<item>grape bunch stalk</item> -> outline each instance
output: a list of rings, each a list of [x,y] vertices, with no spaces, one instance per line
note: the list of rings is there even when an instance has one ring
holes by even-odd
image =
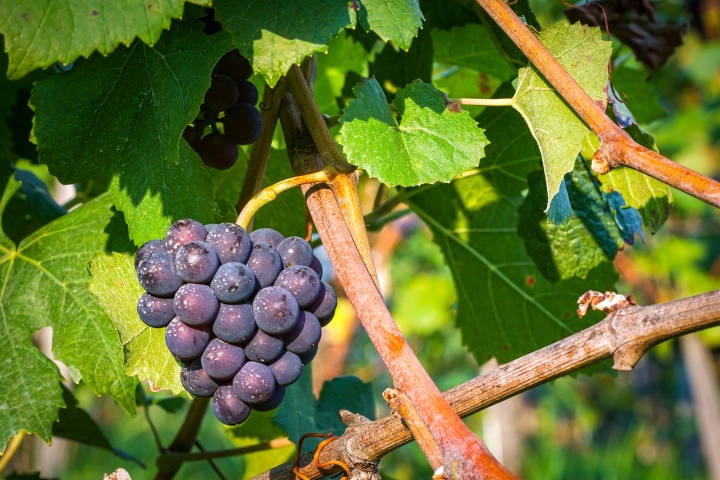
[[[238,156],[238,145],[248,145],[253,143],[260,137],[262,130],[262,116],[255,106],[258,100],[258,89],[247,79],[253,74],[250,62],[236,49],[225,54],[214,67],[210,87],[206,93],[198,115],[193,124],[186,127],[182,135],[207,166],[217,169],[228,169],[236,163]]]
[[[248,234],[245,229],[233,223],[204,225],[192,219],[183,219],[171,225],[164,239],[150,241],[141,246],[134,257],[138,279],[145,292],[138,301],[137,310],[140,319],[150,327],[164,328],[167,348],[182,364],[181,383],[191,395],[213,398],[213,411],[218,420],[227,425],[238,425],[248,418],[252,410],[269,411],[279,406],[284,397],[286,388],[300,377],[301,369],[316,356],[323,327],[331,321],[337,305],[337,297],[332,287],[321,280],[322,267],[307,241],[298,237],[284,237],[273,229],[260,229]]]

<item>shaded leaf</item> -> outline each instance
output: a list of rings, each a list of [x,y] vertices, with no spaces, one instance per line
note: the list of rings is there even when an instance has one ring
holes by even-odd
[[[374,60],[369,67],[375,78],[385,91],[389,102],[397,90],[418,79],[428,84],[432,82],[433,54],[433,46],[429,30],[425,29],[419,32],[418,36],[407,51],[398,48],[391,44],[385,44],[381,52],[377,53]]]
[[[98,255],[92,261],[89,267],[92,278],[90,290],[112,321],[120,337],[120,342],[124,348],[127,375],[137,376],[141,380],[148,380],[153,391],[169,390],[176,395],[184,391],[180,381],[180,373],[181,367],[166,347],[165,340],[165,328],[150,328],[141,321],[137,313],[137,301],[144,292],[138,281],[132,258],[126,255],[115,253],[111,255]]]
[[[484,155],[483,149],[487,142],[482,131],[464,110],[456,113],[441,92],[431,85],[418,81],[400,90],[393,101],[393,105],[402,118],[399,124],[386,102],[384,93],[375,79],[365,80],[353,90],[358,98],[345,109],[340,121],[343,147],[349,162],[366,170],[368,174],[389,185],[415,185],[450,180],[456,175],[479,164]]]
[[[418,0],[361,0],[362,7],[360,13],[362,23],[377,34],[385,42],[391,41],[407,51],[422,24],[424,17],[419,7]]]
[[[371,385],[354,376],[345,376],[335,378],[324,383],[317,403],[317,425],[324,431],[329,431],[337,436],[342,435],[347,427],[339,418],[339,410],[344,409],[362,415],[371,420],[375,420],[375,405]]]
[[[234,43],[242,53],[252,64],[254,72],[260,75],[272,86],[295,64],[300,64],[305,57],[317,52],[327,51],[329,40],[343,29],[355,26],[355,13],[345,1],[325,0],[315,0],[310,2],[302,0],[276,0],[272,2],[256,0],[245,0],[240,2],[232,0],[216,0],[214,4],[216,17],[232,35]]]

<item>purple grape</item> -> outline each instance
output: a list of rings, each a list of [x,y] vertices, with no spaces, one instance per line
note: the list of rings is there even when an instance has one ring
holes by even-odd
[[[285,386],[292,384],[300,377],[303,365],[301,359],[295,354],[287,350],[283,355],[274,362],[268,366],[272,372],[278,385]]]
[[[306,307],[306,310],[314,314],[318,319],[323,327],[327,325],[333,318],[337,305],[337,296],[332,286],[325,282],[322,281],[320,293],[317,298],[310,306]]]
[[[317,274],[320,279],[322,279],[323,273],[323,268],[322,264],[318,258],[314,255],[313,254],[313,259],[310,265],[310,269],[311,267]]]
[[[191,241],[181,246],[177,251],[175,258],[175,265],[177,273],[187,282],[198,283],[205,283],[210,282],[220,266],[220,259],[211,245],[203,241]]]
[[[164,252],[151,252],[140,264],[137,271],[139,281],[142,287],[149,293],[155,296],[162,297],[170,297],[182,286],[183,281],[178,275],[175,268],[172,254]]]
[[[222,302],[232,304],[237,304],[247,299],[254,293],[256,285],[256,278],[248,266],[238,262],[231,262],[220,266],[212,280],[210,286],[217,298]]]
[[[296,324],[298,320],[300,310],[297,302],[291,293],[284,289],[279,287],[267,287],[262,289],[258,292],[253,300],[253,314],[258,328],[269,334],[283,334],[290,331]]]
[[[203,226],[205,227],[205,228],[208,233],[209,236],[211,232],[214,228],[215,228],[221,224],[207,224]],[[207,237],[206,240],[207,242]],[[216,251],[217,253],[217,248]],[[208,243],[210,243],[209,241]]]
[[[299,320],[295,327],[285,335],[285,348],[289,351],[299,355],[306,354],[318,346],[322,333],[322,328],[317,318],[311,313],[305,311],[301,311]]]
[[[272,336],[258,329],[249,342],[244,347],[244,352],[247,359],[251,361],[268,364],[280,357],[284,349],[284,342],[283,338]]]
[[[253,248],[249,258],[247,261],[247,265],[253,273],[258,281],[259,287],[262,288],[273,285],[278,275],[283,269],[282,260],[277,251],[270,244],[262,242],[253,243]]]
[[[212,231],[208,230],[207,242],[213,246],[223,264],[233,262],[246,263],[250,256],[252,249],[252,242],[248,233],[241,227],[233,223],[224,223],[216,226]]]
[[[145,324],[151,327],[157,328],[166,326],[175,316],[175,312],[173,306],[173,298],[162,298],[153,296],[148,293],[144,293],[139,300],[137,306],[137,311],[140,318]]]
[[[285,269],[279,274],[274,284],[277,287],[281,287],[292,293],[300,307],[304,307],[310,305],[316,300],[320,293],[321,287],[321,281],[314,270],[306,266],[294,266]]]
[[[165,244],[164,240],[150,240],[142,245],[135,254],[134,259],[134,266],[137,271],[139,264],[153,252],[166,252],[165,248]]]
[[[200,356],[210,341],[211,332],[208,325],[203,325],[195,327],[187,325],[176,317],[168,325],[165,334],[166,345],[172,354],[179,358],[189,360]]]
[[[185,284],[176,293],[174,301],[174,307],[177,317],[182,321],[188,325],[203,325],[212,321],[215,317],[219,309],[219,302],[210,287],[206,285],[192,284]]]
[[[181,375],[181,382],[186,391],[192,395],[200,397],[211,397],[217,389],[218,385],[207,373],[202,367],[201,363],[201,359],[197,358],[189,365],[182,366]]]
[[[282,402],[284,398],[286,390],[286,386],[276,385],[275,390],[271,397],[265,401],[261,403],[252,405],[253,410],[261,412],[267,412],[273,410],[279,406]]]
[[[217,316],[213,325],[213,332],[219,338],[229,343],[240,343],[248,341],[255,333],[257,329],[252,310],[252,303],[245,303],[237,305],[232,305],[221,303]]]
[[[166,250],[174,254],[184,244],[191,241],[205,241],[207,235],[207,231],[204,226],[195,220],[191,219],[183,219],[177,221],[170,226],[165,237]]]
[[[245,421],[252,412],[252,408],[240,399],[231,385],[218,387],[213,396],[212,409],[215,416],[221,423],[231,426],[238,425]]]
[[[262,228],[249,233],[250,237],[253,243],[267,243],[273,246],[273,247],[277,247],[284,239],[283,235],[273,229],[267,228]]]
[[[233,377],[245,363],[246,359],[242,348],[225,342],[218,338],[214,338],[208,345],[202,355],[201,359],[202,367],[209,376],[217,380],[225,380]]]
[[[254,143],[260,136],[262,132],[262,116],[258,109],[253,105],[245,103],[240,103],[225,112],[224,116],[221,120],[224,126],[224,133],[239,145],[248,145]]]
[[[299,357],[303,365],[306,365],[310,363],[315,357],[318,351],[318,347],[315,347],[314,349],[309,352],[305,354],[299,355]]]
[[[299,266],[311,266],[314,257],[312,249],[309,243],[302,238],[296,236],[292,236],[284,239],[276,248],[282,259],[284,267]]]
[[[237,83],[237,87],[239,92],[237,103],[243,103],[250,104],[254,106],[257,102],[259,97],[258,90],[252,82],[245,80]]]
[[[213,70],[213,74],[221,74],[229,76],[236,82],[241,82],[248,79],[252,74],[253,71],[250,62],[240,53],[238,49],[235,49],[222,56],[216,65]]]
[[[204,103],[207,109],[216,112],[222,112],[227,110],[234,106],[238,102],[240,91],[236,82],[229,76],[219,74],[212,77],[210,88],[205,92]]]
[[[274,376],[267,366],[256,362],[250,361],[243,366],[234,378],[232,388],[240,399],[244,402],[250,404],[255,404],[263,402],[271,397],[274,392],[276,384]]]
[[[208,167],[219,170],[225,170],[234,166],[238,158],[238,146],[229,136],[219,133],[211,133],[203,137],[199,145],[199,155],[203,161]]]

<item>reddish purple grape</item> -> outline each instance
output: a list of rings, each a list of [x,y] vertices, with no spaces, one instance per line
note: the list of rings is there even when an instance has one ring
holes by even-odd
[[[182,366],[181,375],[181,382],[186,391],[192,395],[200,397],[212,397],[219,385],[203,370],[201,363],[201,359],[197,358],[189,365]]]
[[[202,367],[209,376],[216,380],[225,380],[234,377],[235,375],[245,363],[246,359],[244,352],[242,348],[225,342],[218,338],[214,338],[208,345],[202,355],[201,359]]]
[[[281,337],[276,337],[268,334],[258,329],[249,342],[245,345],[244,350],[247,359],[253,361],[265,364],[268,364],[276,360],[284,352],[284,339]]]
[[[301,308],[310,305],[318,298],[321,288],[321,281],[314,270],[306,266],[294,266],[285,269],[279,274],[274,284],[275,286],[284,288],[292,294]]]
[[[219,338],[230,343],[240,343],[248,341],[255,333],[257,329],[252,310],[252,303],[245,303],[237,305],[232,305],[221,303],[219,310],[213,325],[213,333]]]
[[[199,357],[203,352],[210,341],[211,332],[208,325],[203,325],[195,327],[186,324],[176,317],[168,325],[165,334],[166,345],[172,354],[179,358],[188,360]]]
[[[274,247],[267,243],[262,242],[254,243],[249,259],[247,261],[247,265],[256,277],[260,288],[264,288],[273,285],[278,275],[283,270],[282,260]]]
[[[223,55],[213,69],[213,74],[220,74],[229,76],[236,82],[238,83],[248,79],[252,74],[252,67],[250,63],[246,58],[242,56],[238,49],[236,49]]]
[[[310,265],[310,269],[311,267],[317,274],[320,279],[322,279],[323,273],[323,267],[321,261],[316,257],[318,256],[313,255],[313,259]]]
[[[139,300],[137,306],[137,311],[140,318],[144,323],[151,327],[157,328],[166,326],[175,316],[175,312],[173,306],[174,298],[166,298],[156,297],[148,293],[144,293]]]
[[[218,387],[213,396],[212,409],[215,416],[221,423],[231,426],[238,425],[245,421],[252,412],[252,408],[240,399],[240,398],[235,392],[232,386],[227,385]]]
[[[282,259],[284,267],[301,266],[311,266],[314,258],[312,247],[310,245],[305,239],[296,236],[292,236],[284,239],[276,248]]]
[[[224,132],[239,145],[248,145],[254,143],[260,136],[262,132],[262,117],[258,109],[252,105],[244,103],[240,103],[229,109],[221,120],[224,126]]]
[[[276,248],[284,240],[284,236],[275,230],[268,228],[262,228],[253,231],[249,234],[252,242],[255,243],[267,243]]]
[[[292,384],[300,377],[303,365],[299,356],[287,350],[284,354],[268,366],[272,372],[278,385],[285,386]]]
[[[208,230],[207,242],[214,247],[222,263],[228,263],[232,262],[247,263],[252,251],[253,243],[249,235],[245,229],[234,223],[223,223],[215,226],[212,231]]]
[[[210,285],[216,297],[222,302],[232,304],[237,304],[249,298],[255,290],[256,284],[255,276],[247,266],[238,262],[231,262],[220,266],[212,280]]]
[[[177,273],[187,282],[198,283],[207,283],[211,281],[220,266],[220,259],[211,245],[203,241],[191,241],[181,246],[177,251],[175,258],[175,265]]]
[[[229,76],[220,74],[212,76],[211,85],[207,91],[204,98],[204,104],[207,109],[217,112],[222,112],[227,110],[234,106],[238,101],[240,92],[237,83]]]
[[[279,287],[267,287],[262,289],[258,292],[253,300],[253,314],[258,328],[271,335],[278,335],[286,333],[293,329],[299,318],[300,310],[297,302],[291,293],[284,289]]]
[[[182,245],[188,242],[198,240],[205,241],[208,232],[201,223],[191,219],[183,219],[177,221],[170,226],[165,237],[166,250],[174,255]]]
[[[211,288],[206,285],[192,284],[185,284],[177,292],[174,299],[174,307],[177,317],[186,324],[194,326],[207,324],[213,320],[217,314],[219,309],[219,301],[215,296]]]
[[[267,412],[273,410],[279,406],[282,402],[284,398],[286,390],[286,386],[276,385],[274,393],[272,394],[270,398],[261,403],[256,404],[252,405],[253,410],[261,412]]]
[[[237,162],[238,156],[238,146],[234,140],[227,135],[219,133],[210,133],[203,138],[201,142],[199,155],[205,164],[209,167],[214,169],[223,170],[231,168]]]
[[[259,97],[258,91],[254,84],[246,80],[247,81],[238,82],[237,85],[239,93],[238,99],[237,103],[244,103],[253,105],[256,105]]]
[[[287,350],[298,355],[302,355],[308,353],[318,346],[322,333],[322,328],[320,323],[316,317],[311,313],[301,310],[299,320],[293,329],[285,335],[285,346]]]
[[[165,247],[165,242],[162,240],[150,240],[142,245],[135,254],[134,259],[134,266],[136,270],[141,262],[146,258],[152,253],[157,252],[166,252]]]
[[[170,253],[156,251],[151,253],[142,260],[139,265],[137,271],[138,279],[142,287],[149,293],[158,297],[170,297],[180,288],[183,283],[182,279],[177,273],[174,264],[173,257]]]
[[[317,298],[310,306],[306,307],[306,310],[314,314],[318,319],[323,327],[327,325],[333,318],[337,305],[337,296],[332,286],[325,282],[322,282],[320,292]]]
[[[249,404],[255,404],[263,402],[271,397],[274,392],[276,384],[275,379],[271,371],[266,365],[251,361],[244,365],[233,379],[233,388],[235,392],[242,401]]]
[[[315,357],[318,351],[318,347],[315,347],[314,349],[307,353],[300,355],[299,356],[303,365],[306,365],[310,363]]]

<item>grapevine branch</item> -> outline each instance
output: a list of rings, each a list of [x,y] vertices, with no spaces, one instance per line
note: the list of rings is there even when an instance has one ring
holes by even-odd
[[[302,186],[313,219],[340,281],[372,342],[389,370],[396,388],[407,396],[439,448],[444,462],[445,472],[454,477],[467,479],[478,478],[510,479],[515,477],[492,456],[479,438],[475,436],[453,411],[408,345],[392,318],[361,257],[346,224],[333,192],[321,184],[313,187]],[[290,87],[293,96],[286,95],[280,108],[280,118],[292,164],[298,174],[316,171],[321,165],[315,144],[308,138],[302,122],[305,118],[298,109],[294,97],[294,89]],[[302,97],[302,101],[315,102],[312,98]],[[326,129],[325,123],[321,121],[319,128]]]
[[[638,144],[606,115],[603,106],[593,101],[574,79],[559,63],[508,5],[502,0],[475,0],[481,6],[518,47],[597,136],[602,144],[593,157],[593,170],[600,174],[605,173],[622,164],[648,175],[689,194],[715,207],[720,207],[720,183],[672,161],[661,155]]]
[[[720,290],[661,304],[642,307],[629,307],[609,315],[598,323],[573,335],[483,374],[444,393],[445,398],[460,417],[465,417],[527,390],[612,357],[615,370],[630,370],[647,350],[658,343],[692,332],[720,325]],[[399,417],[389,416],[372,422],[347,412],[341,412],[341,418],[349,426],[346,433],[320,451],[320,461],[339,460],[353,467],[376,462],[385,455],[414,439]],[[294,480],[291,463],[285,463],[257,476],[251,480]],[[314,467],[311,454],[305,454],[299,461],[301,473],[311,479],[321,478],[331,473],[326,470],[320,471]]]

